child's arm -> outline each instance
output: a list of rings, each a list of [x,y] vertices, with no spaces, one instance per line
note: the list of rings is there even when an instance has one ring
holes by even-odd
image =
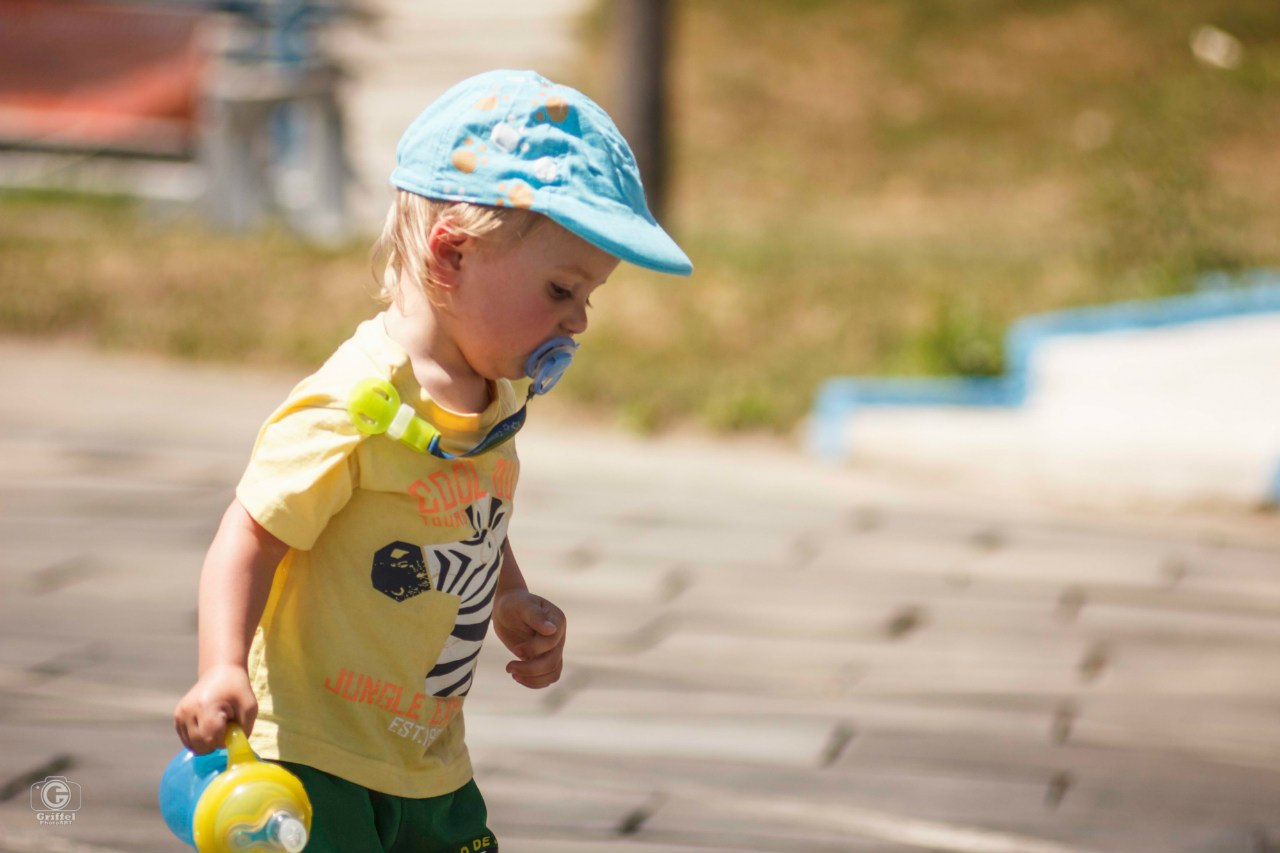
[[[556,682],[560,677],[563,665],[563,653],[566,635],[566,618],[560,608],[540,596],[529,592],[508,540],[504,545],[504,554],[498,582],[493,615],[493,623],[497,636],[518,659],[505,667],[515,681],[529,688],[543,688]]]
[[[208,552],[201,573],[198,610],[199,642],[198,680],[175,709],[175,726],[183,744],[200,755],[223,745],[227,721],[238,721],[247,733],[252,730],[258,706],[249,681],[247,662],[249,647],[269,595],[274,572],[289,547],[259,525],[237,501],[231,501]]]

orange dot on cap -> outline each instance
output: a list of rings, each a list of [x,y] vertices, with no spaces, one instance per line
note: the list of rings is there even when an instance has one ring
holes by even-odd
[[[558,123],[563,122],[567,117],[569,110],[569,105],[567,101],[558,96],[553,96],[547,102],[546,109],[552,120]]]
[[[474,106],[474,109],[482,111],[489,111],[495,109],[498,104],[498,99],[496,95],[489,95],[476,102]]]
[[[534,200],[534,191],[532,187],[522,181],[517,180],[509,183],[500,183],[497,188],[502,193],[497,200],[498,206],[505,206],[509,205],[513,207],[527,209],[532,207]]]
[[[522,182],[518,182],[508,194],[509,200],[513,207],[528,209],[533,206],[534,198],[534,193],[532,187]]]
[[[471,173],[475,171],[477,160],[475,153],[461,148],[454,151],[452,155],[451,161],[454,167],[460,171],[467,173]]]

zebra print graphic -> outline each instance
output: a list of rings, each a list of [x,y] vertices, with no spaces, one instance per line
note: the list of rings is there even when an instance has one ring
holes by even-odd
[[[433,589],[462,598],[455,625],[435,665],[426,677],[426,693],[437,697],[466,696],[470,688],[477,658],[490,621],[509,512],[508,507],[498,498],[488,497],[466,508],[466,514],[475,532],[474,537],[426,552]]]

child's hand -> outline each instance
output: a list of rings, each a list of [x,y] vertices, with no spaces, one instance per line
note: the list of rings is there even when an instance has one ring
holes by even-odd
[[[566,619],[564,613],[556,606],[542,597],[523,590],[513,590],[500,596],[495,603],[493,621],[496,634],[503,643],[518,659],[508,664],[506,669],[515,681],[527,687],[536,689],[546,687],[556,682],[560,677],[563,665],[563,652],[566,635]]]
[[[180,701],[175,711],[175,727],[184,745],[197,754],[204,754],[224,746],[227,722],[237,721],[247,734],[251,732],[258,708],[246,668],[234,665],[211,666]]]

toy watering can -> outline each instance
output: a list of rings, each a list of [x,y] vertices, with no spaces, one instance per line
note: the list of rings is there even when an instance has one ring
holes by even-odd
[[[201,756],[184,749],[168,765],[160,782],[159,801],[162,814],[173,834],[202,853],[300,853],[307,844],[312,814],[311,804],[300,781],[281,766],[258,759],[240,726],[229,722],[226,735],[227,747]]]

